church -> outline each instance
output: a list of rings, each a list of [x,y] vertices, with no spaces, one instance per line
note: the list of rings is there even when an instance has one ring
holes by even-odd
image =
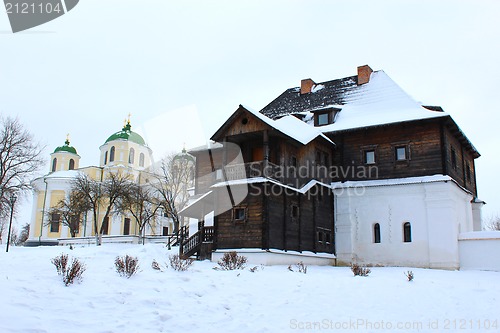
[[[153,153],[146,143],[142,136],[132,130],[129,118],[122,129],[110,135],[99,148],[100,152],[99,165],[80,167],[80,158],[76,148],[72,146],[68,138],[63,145],[56,148],[50,156],[50,168],[49,173],[32,181],[33,193],[33,206],[28,245],[56,245],[71,241],[71,234],[68,226],[61,222],[61,216],[57,214],[50,214],[49,210],[69,195],[74,179],[80,174],[84,174],[94,180],[103,181],[112,173],[119,172],[129,176],[135,183],[146,184],[154,178],[153,167]],[[104,241],[134,241],[139,234],[139,229],[133,218],[126,214],[110,214],[109,218],[105,218],[105,209],[101,206],[97,214],[99,223],[104,223],[103,229]],[[154,219],[152,225],[146,227],[144,234],[154,236],[165,236],[171,234],[173,230],[173,225],[171,219],[160,213]],[[78,226],[75,235],[81,243],[87,241],[90,243],[95,235],[93,227],[92,214],[88,213],[82,217],[83,221]]]
[[[338,265],[361,264],[456,269],[460,268],[459,239],[464,233],[481,230],[481,207],[485,204],[477,196],[475,160],[480,154],[450,115],[439,106],[427,105],[417,102],[404,91],[382,70],[374,71],[366,65],[357,67],[357,75],[319,83],[311,79],[303,79],[298,87],[289,88],[259,111],[240,105],[212,136],[213,144],[189,151],[196,157],[196,189],[190,205],[182,211],[183,215],[200,220],[198,230],[181,244],[180,253],[185,257],[192,256],[218,258],[225,252],[233,250],[254,253],[268,263],[285,255],[296,254],[295,263],[305,258],[304,253]]]

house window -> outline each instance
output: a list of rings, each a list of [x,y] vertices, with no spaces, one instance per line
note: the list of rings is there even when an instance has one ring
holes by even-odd
[[[104,218],[101,230],[102,230],[102,234],[104,235],[108,235],[109,223],[109,217],[105,217],[107,218]]]
[[[112,162],[114,161],[115,157],[115,148],[113,145],[110,150],[109,161]]]
[[[144,167],[145,163],[145,158],[144,153],[140,153],[139,161],[139,165],[140,167]]]
[[[321,228],[317,228],[317,242],[322,245],[327,245],[331,244],[331,231],[328,229]]]
[[[104,157],[104,165],[108,164],[107,163],[108,157],[108,151],[106,151]]]
[[[52,172],[56,171],[57,165],[57,158],[54,158],[52,162]]]
[[[130,233],[130,218],[125,218],[124,220],[123,235],[129,235]]]
[[[56,233],[59,232],[60,216],[60,214],[54,213],[52,215],[51,213],[50,228],[50,232]]]
[[[403,225],[403,238],[404,242],[412,242],[411,227],[411,226],[410,222],[405,222]]]
[[[381,241],[380,223],[376,223],[373,227],[374,243],[380,243]]]
[[[466,181],[470,183],[471,181],[471,169],[469,163],[467,163],[466,166]]]
[[[404,161],[408,160],[408,157],[407,146],[400,146],[395,148],[395,155],[396,161]]]
[[[364,153],[364,163],[367,164],[375,164],[376,162],[375,150],[365,150]]]
[[[320,126],[327,125],[330,123],[330,113],[321,113],[316,115],[316,126]]]
[[[70,159],[69,164],[69,170],[74,170],[75,162],[73,159]]]
[[[457,169],[457,158],[455,149],[452,146],[451,151],[451,162],[453,169]]]
[[[233,209],[233,220],[236,222],[245,222],[246,218],[246,208],[242,207],[237,207]]]
[[[134,163],[135,151],[133,148],[130,148],[129,155],[129,164],[133,164]]]

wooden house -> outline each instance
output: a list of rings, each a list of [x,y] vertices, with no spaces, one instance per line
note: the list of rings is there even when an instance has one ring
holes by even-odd
[[[224,123],[211,138],[216,144],[210,147],[190,151],[196,158],[196,180],[194,201],[181,213],[200,221],[198,230],[180,247],[183,256],[199,255],[203,257],[227,249],[255,249],[333,254],[341,265],[356,262],[368,264],[407,265],[426,267],[456,268],[458,264],[458,233],[480,229],[480,208],[483,204],[477,197],[474,160],[480,155],[451,117],[439,107],[422,105],[413,100],[382,71],[373,72],[369,66],[360,66],[356,76],[320,83],[310,79],[302,80],[300,87],[288,89],[259,112],[240,106]]]

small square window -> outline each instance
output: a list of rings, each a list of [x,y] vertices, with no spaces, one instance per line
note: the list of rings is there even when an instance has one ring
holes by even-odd
[[[407,149],[406,146],[401,146],[403,147],[396,147],[396,160],[399,161],[404,161],[408,159]]]
[[[363,161],[367,164],[375,164],[375,151],[373,150],[366,150],[364,154],[365,161]]]
[[[317,125],[319,126],[328,125],[329,123],[329,113],[322,113],[317,115]]]
[[[234,208],[233,212],[234,218],[234,220],[238,222],[242,222],[246,220],[246,209],[244,208]]]

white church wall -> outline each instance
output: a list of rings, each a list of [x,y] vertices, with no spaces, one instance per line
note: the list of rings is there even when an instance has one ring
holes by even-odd
[[[472,212],[470,204],[472,197],[452,182],[449,181],[400,185],[375,186],[352,188],[339,188],[334,190],[336,197],[335,211],[336,219],[336,251],[338,264],[349,264],[355,262],[366,265],[375,265],[427,267],[454,269],[459,268],[458,241],[459,224],[462,230],[472,231]],[[411,225],[411,242],[404,242],[404,225],[408,221]],[[380,243],[374,243],[374,223],[380,224]]]

